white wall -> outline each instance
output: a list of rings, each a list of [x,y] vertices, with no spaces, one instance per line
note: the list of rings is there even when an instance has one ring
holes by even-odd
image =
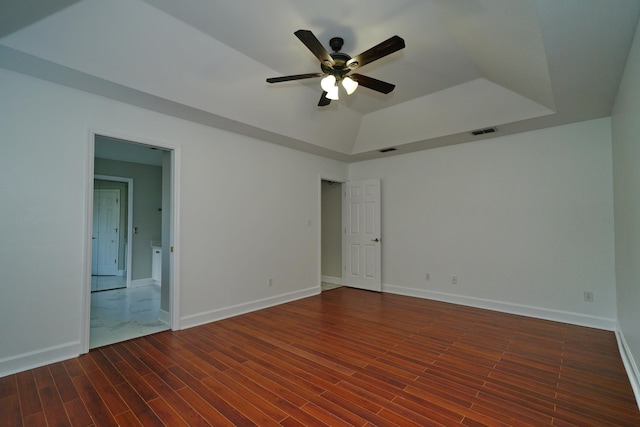
[[[136,141],[170,143],[180,150],[180,240],[177,253],[180,263],[180,326],[188,326],[319,291],[317,280],[320,274],[318,266],[319,176],[346,177],[346,165],[260,141],[151,112],[0,69],[0,143],[1,147],[0,164],[0,272],[0,376],[78,354],[82,348],[82,336],[85,253],[85,215],[90,184],[89,130],[104,131]],[[273,287],[267,287],[268,278],[273,278]]]
[[[581,123],[353,164],[349,168],[350,179],[382,178],[383,290],[612,329],[616,318],[611,143],[609,118]],[[594,303],[585,302],[582,295],[585,289],[594,293]],[[459,282],[456,286],[450,283],[454,274]]]
[[[619,333],[624,345],[623,355],[627,356],[628,362],[627,366],[637,399],[640,404],[640,372],[638,368],[640,361],[640,166],[640,31],[636,30],[635,38],[627,62],[626,67],[616,100],[612,117],[613,158],[615,213],[617,298]]]

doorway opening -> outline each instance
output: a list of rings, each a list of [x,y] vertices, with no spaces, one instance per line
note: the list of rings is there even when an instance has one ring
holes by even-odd
[[[381,259],[382,250],[381,221],[381,187],[380,179],[365,179],[367,180],[349,181],[343,185],[343,215],[344,237],[343,244],[344,264],[343,285],[371,291],[382,292]]]
[[[176,229],[176,153],[173,147],[153,145],[104,135],[91,134],[93,177],[92,190],[88,210],[91,243],[87,245],[87,258],[90,262],[86,295],[85,346],[86,350],[177,327],[177,307],[174,252]]]
[[[342,183],[325,179],[321,179],[321,214],[320,218],[321,224],[321,260],[320,264],[321,270],[321,289],[323,292],[343,286],[342,278],[343,272],[342,239]]]
[[[318,263],[320,274],[319,283],[322,290],[331,289],[335,286],[344,286],[379,292],[382,292],[381,257],[381,187],[379,179],[372,179],[341,182],[339,189],[331,190],[337,183],[321,177],[319,185],[320,212],[319,259]],[[336,254],[340,254],[340,263],[335,260]],[[340,265],[340,273],[337,272],[336,265]],[[340,243],[333,242],[336,237]],[[328,233],[335,233],[332,238]]]

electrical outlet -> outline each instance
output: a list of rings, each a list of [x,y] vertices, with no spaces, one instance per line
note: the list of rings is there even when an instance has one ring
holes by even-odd
[[[273,286],[273,279],[269,278],[268,281],[268,286],[271,287]]]
[[[587,302],[594,302],[594,296],[593,292],[589,291],[584,291],[584,301]]]
[[[428,273],[425,274],[425,279],[426,281],[430,281],[430,274]]]
[[[456,285],[458,284],[458,281],[457,276],[453,275],[455,276],[451,276],[451,284]]]

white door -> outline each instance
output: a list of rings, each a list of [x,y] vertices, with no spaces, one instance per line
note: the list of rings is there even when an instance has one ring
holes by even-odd
[[[382,290],[381,283],[381,238],[380,179],[371,179],[360,181],[348,182],[343,185],[343,226],[344,230],[343,253],[345,260],[343,275],[343,283],[347,286],[380,292]]]
[[[116,275],[118,270],[118,258],[120,207],[120,190],[116,189],[94,189],[93,220],[92,253],[92,275],[101,276]]]

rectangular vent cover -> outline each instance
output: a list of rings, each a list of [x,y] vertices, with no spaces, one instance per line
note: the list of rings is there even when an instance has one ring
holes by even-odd
[[[476,136],[484,134],[493,133],[497,132],[497,130],[495,127],[491,127],[489,128],[488,128],[477,130],[471,132],[472,135]]]

